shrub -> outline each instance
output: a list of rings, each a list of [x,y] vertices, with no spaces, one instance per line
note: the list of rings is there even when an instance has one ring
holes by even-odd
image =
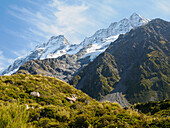
[[[27,124],[28,119],[29,115],[30,114],[26,111],[26,107],[24,105],[20,105],[16,103],[10,104],[10,103],[6,105],[2,105],[0,108],[0,126],[3,128],[9,128],[7,127],[14,128],[18,128],[29,127],[27,126],[32,127],[32,126]]]

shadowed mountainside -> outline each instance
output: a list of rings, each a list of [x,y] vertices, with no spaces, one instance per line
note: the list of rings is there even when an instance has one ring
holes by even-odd
[[[155,19],[145,25],[132,30],[124,35],[120,35],[118,39],[109,46],[105,53],[100,55],[77,75],[72,79],[70,83],[77,88],[81,87],[81,90],[85,92],[94,98],[99,99],[106,95],[118,92],[122,92],[131,103],[142,102],[146,102],[152,100],[158,100],[169,99],[170,95],[170,88],[169,84],[170,76],[170,67],[169,63],[170,61],[169,57],[170,37],[170,23],[159,19]],[[106,59],[102,56],[107,56]]]

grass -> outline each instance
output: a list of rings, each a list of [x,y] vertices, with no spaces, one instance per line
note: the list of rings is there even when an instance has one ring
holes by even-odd
[[[5,105],[2,104],[0,108],[0,127],[3,128],[22,128],[31,127],[29,128],[33,127],[32,125],[28,123],[29,117],[29,113],[30,112],[26,111],[26,107],[24,105],[20,105],[16,103],[11,104],[9,103],[8,103]]]
[[[21,75],[3,76],[0,77],[0,126],[3,128],[15,128],[40,127],[47,128],[56,127],[63,128],[67,127],[78,128],[84,128],[93,127],[97,128],[106,127],[125,127],[129,128],[136,127],[144,128],[148,127],[169,127],[169,118],[164,118],[164,115],[162,113],[166,113],[168,109],[164,109],[160,114],[159,110],[154,116],[152,115],[140,113],[134,109],[130,108],[126,109],[121,108],[119,104],[107,102],[100,103],[93,99],[88,96],[81,91],[76,89],[68,84],[64,82],[52,77],[48,77],[37,75],[27,75],[19,74]],[[36,91],[40,93],[40,97],[34,97],[30,95],[30,91]],[[76,95],[77,99],[75,102],[69,102],[65,97],[71,97]],[[26,109],[26,105],[27,103],[30,109]]]

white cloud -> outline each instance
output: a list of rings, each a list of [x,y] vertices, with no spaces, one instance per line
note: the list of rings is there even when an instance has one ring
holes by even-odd
[[[89,22],[87,16],[85,13],[88,8],[89,7],[83,4],[83,3],[79,5],[68,5],[65,3],[58,0],[53,0],[53,2],[42,6],[45,6],[44,10],[41,10],[37,11],[26,8],[14,6],[11,6],[11,8],[9,11],[10,14],[19,19],[24,21],[31,25],[32,26],[28,28],[28,31],[37,36],[42,37],[47,39],[48,38],[51,36],[56,35],[64,35],[70,39],[73,38],[69,35],[75,36],[81,33],[83,28],[85,28],[85,26],[91,26],[89,25],[94,23]]]
[[[40,42],[44,39],[43,43],[52,36],[65,35],[68,40],[72,42],[76,42],[79,43],[83,40],[85,36],[91,36],[96,30],[100,29],[104,26],[105,27],[109,26],[110,22],[114,22],[115,20],[119,20],[119,18],[122,14],[127,15],[129,13],[133,13],[133,11],[139,11],[143,14],[150,14],[155,11],[160,10],[165,11],[163,12],[170,13],[170,7],[169,9],[170,4],[169,0],[161,0],[138,1],[131,0],[129,1],[124,0],[120,1],[114,0],[79,0],[75,1],[63,0],[51,0],[43,2],[40,0],[35,1],[31,0],[25,0],[34,7],[29,6],[25,7],[21,7],[14,5],[11,6],[8,13],[30,25],[26,30],[24,30],[22,39],[26,37],[28,41],[32,41],[36,40],[36,42]],[[124,13],[119,15],[119,12]],[[153,4],[152,8],[149,6]],[[125,16],[121,17],[122,18]],[[23,34],[18,34],[21,35]]]
[[[79,43],[87,36],[91,36],[97,30],[102,28],[106,28],[112,22],[120,20],[121,18],[128,17],[131,13],[136,12],[149,18],[152,17],[159,17],[164,15],[165,18],[169,19],[170,13],[170,4],[169,0],[146,0],[142,1],[130,0],[129,1],[125,0],[117,1],[119,0],[75,0],[77,1],[69,0],[47,0],[49,1],[43,0],[24,0],[22,6],[16,5],[11,5],[8,10],[9,14],[20,20],[21,22],[14,24],[19,26],[19,25],[23,26],[18,29],[7,29],[6,31],[11,34],[17,37],[24,39],[22,43],[17,46],[22,45],[22,49],[24,44],[25,49],[14,51],[13,50],[13,54],[20,56],[25,54],[31,49],[33,49],[36,44],[45,42],[52,36],[56,36],[61,34],[66,36],[67,39],[73,43]],[[8,64],[8,62],[0,50],[0,70],[4,66],[3,62]],[[27,40],[27,45],[24,41]]]
[[[68,32],[72,32],[73,33],[78,31],[79,27],[81,27],[82,24],[86,24],[89,23],[87,19],[83,14],[83,12],[85,12],[88,8],[88,7],[84,5],[76,6],[67,6],[60,4],[58,4],[58,10],[60,10],[54,13],[57,19],[59,27],[60,26],[65,26],[64,29],[65,27],[68,28],[64,31]]]
[[[89,1],[79,0],[73,3],[73,1],[59,0],[51,0],[45,3],[41,2],[41,6],[34,1],[30,0],[27,0],[28,3],[30,3],[36,7],[36,10],[32,9],[33,8],[20,7],[12,5],[10,8],[9,13],[15,17],[29,24],[29,28],[27,29],[27,33],[31,34],[32,32],[32,36],[36,38],[42,38],[45,40],[51,36],[64,35],[65,35],[68,40],[75,43],[79,43],[87,36],[89,36],[93,34],[97,29],[101,28],[102,24],[108,22],[108,17],[112,17],[118,13],[113,9],[113,8],[111,4],[103,1]],[[28,37],[30,36],[25,36]]]
[[[157,10],[162,11],[165,13],[168,13],[169,15],[170,9],[170,1],[168,0],[152,0],[152,1],[155,6],[156,9],[157,7]]]

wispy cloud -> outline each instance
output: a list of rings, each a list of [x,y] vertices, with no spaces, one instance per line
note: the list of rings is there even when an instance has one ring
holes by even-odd
[[[94,1],[89,1],[87,2],[82,0],[78,0],[78,2],[71,3],[70,1],[62,0],[64,1],[58,0],[52,0],[45,3],[41,3],[41,6],[36,2],[31,0],[27,0],[27,2],[39,8],[35,10],[31,8],[21,7],[15,6],[17,5],[12,5],[9,10],[9,13],[13,16],[27,23],[30,27],[27,29],[27,33],[32,33],[33,37],[38,36],[36,37],[41,37],[42,39],[46,40],[51,37],[49,36],[58,35],[65,35],[67,39],[74,43],[80,43],[85,36],[88,36],[94,32],[95,32],[98,27],[101,26],[102,22],[106,22],[108,17],[113,16],[117,14],[110,4],[103,1],[102,2],[102,3],[98,1],[92,2]],[[101,18],[98,21],[97,18]],[[42,8],[40,7],[42,6],[44,7]]]
[[[120,16],[123,15],[121,18],[127,17],[132,13],[139,10],[141,15],[146,14],[151,14],[156,10],[161,10],[167,13],[170,13],[170,7],[169,9],[170,4],[167,0],[163,0],[159,1],[160,0],[138,1],[130,0],[128,1],[124,0],[120,1],[114,0],[100,0],[102,1],[94,0],[79,0],[75,1],[63,0],[51,0],[43,2],[39,0],[35,1],[31,0],[26,0],[27,3],[33,6],[23,6],[11,5],[9,11],[10,14],[20,20],[29,25],[27,28],[23,30],[22,35],[15,32],[12,33],[21,37],[30,42],[39,42],[45,43],[51,36],[60,35],[65,35],[67,39],[73,43],[79,43],[83,40],[85,36],[91,36],[96,30],[100,29],[104,26],[105,27],[109,26],[110,23],[120,19]],[[149,7],[152,3],[155,7]],[[150,13],[149,10],[153,10]]]
[[[160,10],[158,11],[163,11],[165,13],[169,13],[170,11],[170,1],[168,0],[160,0],[162,1],[158,0],[152,0],[154,5],[156,6],[154,7]]]
[[[80,34],[82,28],[83,30],[84,26],[90,26],[91,23],[89,22],[87,17],[85,14],[85,12],[88,8],[89,7],[83,4],[83,3],[79,5],[68,5],[65,3],[58,0],[53,0],[53,1],[43,5],[44,6],[45,6],[44,10],[41,10],[41,9],[37,11],[26,8],[15,6],[14,5],[10,7],[9,13],[15,17],[26,22],[32,26],[28,28],[28,31],[37,36],[39,36],[47,39],[48,38],[53,35],[58,35],[62,34],[71,39],[71,33],[73,37],[74,36]],[[36,3],[34,2],[33,4],[35,5]]]
[[[55,0],[25,0],[21,2],[14,2],[17,4],[8,6],[8,12],[12,18],[13,21],[9,23],[15,23],[7,26],[10,26],[6,28],[5,32],[17,38],[14,43],[17,43],[17,39],[21,39],[20,44],[17,44],[16,49],[8,48],[13,55],[20,56],[25,54],[29,51],[34,49],[35,45],[41,43],[45,43],[51,36],[64,35],[67,39],[73,43],[80,43],[86,36],[90,36],[99,29],[108,27],[110,23],[121,20],[122,18],[130,16],[134,12],[138,13],[141,15],[148,18],[153,18],[158,17],[169,20],[170,14],[170,4],[169,0],[145,0],[141,1],[131,0],[120,0],[122,1],[114,0]],[[3,62],[6,63],[9,61],[4,57],[7,52],[3,48],[4,52],[0,51],[0,70],[4,66]],[[18,20],[13,20],[13,18],[17,19]],[[17,29],[15,28],[20,27]]]

